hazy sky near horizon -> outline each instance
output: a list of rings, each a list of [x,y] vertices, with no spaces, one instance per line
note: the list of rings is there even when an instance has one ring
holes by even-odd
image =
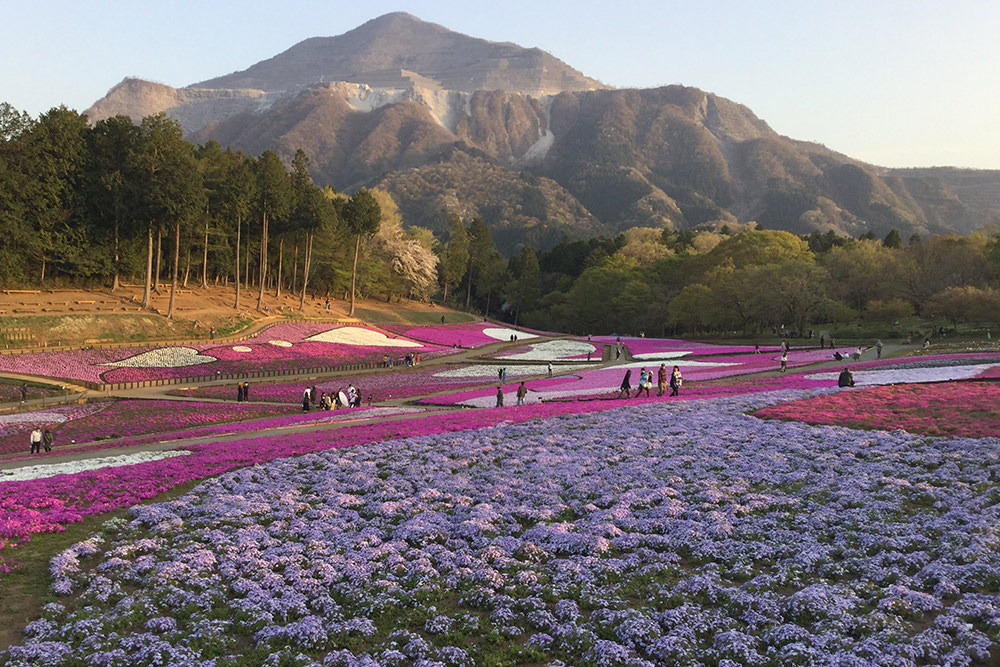
[[[590,77],[619,88],[648,88],[676,83],[696,87],[745,105],[781,135],[819,143],[857,159],[888,167],[949,166],[1000,169],[1000,38],[1000,3],[993,0],[620,0],[499,0],[491,3],[447,0],[346,1],[296,0],[156,0],[6,0],[0,25],[0,99],[35,117],[60,104],[83,112],[127,76],[181,87],[247,68],[308,38],[340,35],[380,15],[398,10],[474,37],[543,49]]]

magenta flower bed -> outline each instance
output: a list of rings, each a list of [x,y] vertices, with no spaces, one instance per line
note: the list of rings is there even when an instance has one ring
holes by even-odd
[[[1000,437],[1000,384],[980,381],[962,381],[923,385],[890,385],[847,391],[784,403],[759,410],[754,415],[763,418],[799,421],[812,424],[840,425],[858,428],[888,430],[901,429],[913,433],[941,436],[976,437]]]
[[[29,449],[28,436],[34,423],[51,429],[56,438],[53,454],[59,453],[59,446],[114,438],[130,439],[120,445],[134,445],[133,438],[154,433],[165,433],[214,424],[221,424],[271,417],[288,413],[292,407],[261,405],[251,403],[229,404],[163,400],[126,399],[44,410],[19,416],[37,418],[17,424],[8,424],[0,430],[0,454],[23,452],[27,455]],[[66,416],[64,421],[54,421],[50,415]]]
[[[119,383],[268,371],[291,371],[358,363],[381,363],[386,354],[398,361],[408,353],[419,353],[423,359],[452,353],[451,348],[424,344],[413,347],[400,347],[389,345],[358,345],[306,340],[312,336],[342,328],[320,323],[290,323],[275,325],[244,341],[222,344],[198,344],[187,346],[139,346],[127,348],[32,353],[0,356],[0,371],[100,383]],[[353,327],[384,335],[391,340],[394,336],[369,327]],[[234,348],[249,348],[248,352]]]
[[[412,368],[398,367],[372,375],[342,376],[321,379],[314,382],[294,381],[251,385],[251,400],[282,402],[300,402],[305,386],[315,386],[318,392],[335,392],[347,387],[351,382],[359,389],[364,400],[371,394],[373,402],[378,402],[453,390],[490,382],[488,378],[462,378],[437,376],[445,367],[436,366],[424,368]],[[235,399],[236,393],[235,385],[174,389],[168,394],[194,398]]]

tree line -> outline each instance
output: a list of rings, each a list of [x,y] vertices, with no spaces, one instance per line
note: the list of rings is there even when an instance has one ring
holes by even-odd
[[[892,323],[912,316],[995,325],[1000,310],[997,282],[1000,256],[996,231],[903,240],[894,229],[882,240],[869,233],[858,239],[818,231],[806,236],[764,229],[758,224],[707,224],[696,232],[633,228],[613,238],[566,239],[547,251],[524,245],[509,259],[501,256],[483,219],[447,214],[447,234],[440,240],[426,229],[406,225],[389,194],[365,188],[349,196],[311,181],[308,157],[300,149],[286,166],[272,150],[251,157],[210,142],[197,146],[183,140],[179,124],[160,113],[137,123],[121,115],[90,125],[85,116],[61,106],[35,118],[0,103],[0,279],[4,285],[72,284],[118,286],[122,280],[143,281],[145,306],[167,278],[173,294],[178,285],[224,284],[233,288],[234,308],[254,298],[260,310],[265,291],[298,293],[302,307],[307,294],[349,297],[353,315],[355,295],[428,299],[529,327],[579,333],[626,332],[659,335],[725,332],[755,335],[768,330],[805,331],[814,324],[865,321]]]
[[[212,141],[198,147],[184,140],[179,125],[162,114],[146,117],[138,125],[126,116],[111,117],[90,126],[85,116],[64,107],[52,109],[35,120],[5,104],[0,106],[0,241],[0,280],[6,285],[40,285],[63,282],[79,285],[105,284],[116,290],[124,278],[143,281],[143,305],[147,307],[166,276],[171,288],[167,316],[173,315],[173,296],[179,283],[226,283],[234,288],[234,308],[239,309],[247,289],[260,310],[265,290],[298,292],[302,303],[309,289],[350,294],[352,314],[359,264],[386,254],[407,252],[429,262],[409,247],[422,243],[414,237],[399,238],[403,226],[392,227],[392,206],[384,212],[377,193],[364,189],[348,197],[312,182],[307,156],[300,149],[287,167],[272,150],[255,157],[224,149]],[[426,292],[429,285],[407,280],[400,257],[393,256],[395,272],[370,271],[369,281],[382,280],[390,290]],[[381,230],[384,217],[391,223]]]
[[[940,235],[922,239],[916,235],[904,243],[895,229],[881,240],[868,233],[858,239],[827,233],[798,234],[762,229],[754,222],[735,230],[721,223],[717,231],[669,231],[634,228],[613,239],[566,241],[547,252],[518,259],[523,279],[506,293],[507,304],[523,312],[520,319],[525,325],[579,333],[604,332],[662,335],[712,333],[754,336],[767,332],[805,333],[815,326],[872,323],[890,332],[900,322],[917,318],[994,326],[1000,323],[1000,291],[995,288],[1000,270],[1000,236],[985,231],[965,236]]]

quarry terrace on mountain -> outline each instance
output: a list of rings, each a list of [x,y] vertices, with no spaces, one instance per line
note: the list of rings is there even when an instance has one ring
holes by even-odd
[[[800,234],[830,231],[857,237],[869,231],[880,237],[896,228],[905,239],[915,234],[963,234],[1000,221],[1000,172],[946,168],[888,169],[860,162],[819,145],[780,136],[744,105],[695,88],[616,89],[590,78],[542,50],[468,37],[404,13],[391,13],[338,36],[311,38],[246,69],[178,89],[137,79],[125,79],[86,112],[92,123],[121,113],[137,120],[162,111],[179,123],[189,141],[214,141],[252,155],[272,149],[287,162],[300,147],[308,156],[315,181],[346,192],[374,185],[391,193],[407,223],[445,235],[448,215],[483,218],[504,253],[526,243],[545,249],[561,240],[613,234],[634,226],[683,230],[705,225],[750,223]]]

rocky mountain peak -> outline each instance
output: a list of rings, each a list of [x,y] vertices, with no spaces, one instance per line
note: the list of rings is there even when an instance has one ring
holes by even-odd
[[[389,88],[409,88],[414,75],[443,89],[455,91],[501,90],[539,97],[560,92],[608,88],[539,49],[529,49],[510,43],[499,43],[471,37],[419,19],[407,13],[399,12],[381,16],[339,36],[310,38],[271,58],[242,71],[195,84],[191,88],[250,88],[268,91],[286,91],[339,81]]]

